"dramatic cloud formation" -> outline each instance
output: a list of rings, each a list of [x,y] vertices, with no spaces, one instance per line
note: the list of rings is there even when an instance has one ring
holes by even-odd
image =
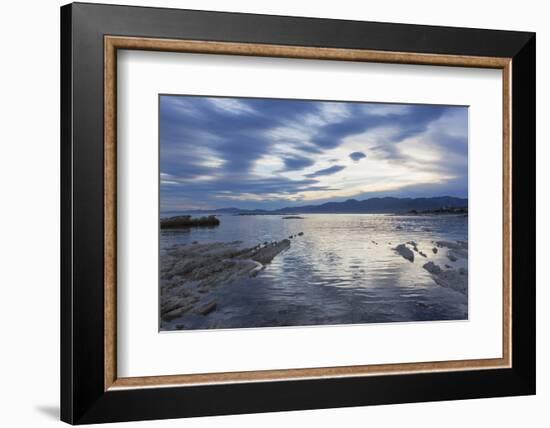
[[[467,107],[459,107],[263,99],[178,96],[162,95],[160,99],[160,127],[161,211],[170,211],[229,207],[250,208],[275,208],[294,205],[383,195],[406,196],[434,196],[438,195],[467,196]]]

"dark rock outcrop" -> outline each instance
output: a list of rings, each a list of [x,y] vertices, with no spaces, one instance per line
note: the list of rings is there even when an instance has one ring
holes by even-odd
[[[414,254],[412,250],[408,248],[405,244],[401,244],[396,247],[393,250],[403,257],[411,262],[414,262]]]
[[[443,270],[436,264],[432,262],[428,262],[423,265],[424,269],[430,273],[434,281],[440,286],[449,288],[466,295],[468,291],[468,282],[467,269],[463,268],[457,270],[451,269],[447,270]]]
[[[212,215],[207,216],[198,218],[193,218],[189,215],[185,215],[181,216],[177,216],[163,219],[160,220],[160,225],[161,229],[176,229],[180,228],[201,227],[214,227],[220,225],[220,220],[216,216]]]
[[[271,262],[275,256],[284,250],[290,247],[291,242],[287,239],[273,243],[267,246],[261,248],[256,251],[251,257],[251,259],[264,265]]]
[[[207,315],[216,309],[218,303],[214,301],[210,301],[202,306],[198,308],[197,308],[195,312],[200,315],[206,316]]]

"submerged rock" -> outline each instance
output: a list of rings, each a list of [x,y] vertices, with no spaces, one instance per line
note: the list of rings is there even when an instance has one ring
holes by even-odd
[[[200,307],[195,311],[197,314],[205,316],[216,309],[217,305],[217,302],[213,301],[211,301]]]
[[[276,242],[272,245],[267,246],[260,249],[255,252],[251,257],[251,259],[262,264],[266,264],[271,262],[275,256],[284,250],[290,247],[291,242],[287,239],[278,242]]]
[[[416,302],[415,305],[422,308],[430,308],[432,305],[422,302]]]
[[[439,247],[443,247],[454,250],[467,250],[468,248],[468,242],[466,241],[458,241],[454,242],[446,241],[436,241],[436,245]]]
[[[415,261],[414,260],[414,255],[413,251],[408,248],[405,244],[400,244],[392,250],[396,252],[403,257],[411,262]]]
[[[468,291],[467,269],[463,268],[457,271],[453,269],[443,270],[436,264],[432,262],[429,262],[423,265],[423,268],[429,272],[436,283],[441,286],[449,288],[466,295]]]
[[[418,248],[418,244],[414,241],[408,241],[407,244],[411,246],[412,246],[412,247],[415,252],[419,252]]]
[[[433,274],[437,274],[441,273],[442,270],[441,269],[438,265],[431,261],[424,264],[423,267],[426,270],[430,273]]]
[[[173,319],[175,319],[181,316],[193,308],[193,305],[189,304],[189,305],[180,306],[168,312],[161,313],[164,320],[169,321]]]
[[[468,241],[457,241],[453,242],[449,241],[436,241],[437,247],[442,248],[448,248],[446,255],[448,259],[452,262],[456,262],[460,259],[468,259]],[[432,251],[437,254],[437,248],[433,247]]]
[[[446,270],[441,272],[441,274],[437,275],[434,279],[436,283],[444,287],[447,287],[466,295],[468,291],[468,287],[467,276],[460,273],[455,270]]]
[[[456,259],[466,259],[468,258],[468,254],[467,250],[461,249],[452,249],[447,251],[448,256],[451,256]]]

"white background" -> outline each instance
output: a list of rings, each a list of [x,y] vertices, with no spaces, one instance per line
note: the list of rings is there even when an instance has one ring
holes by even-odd
[[[59,93],[59,0],[30,1],[4,3],[1,10],[2,54],[1,78],[0,177],[3,204],[0,213],[0,282],[2,293],[0,301],[0,323],[2,335],[0,362],[2,426],[41,427],[58,425],[59,386]],[[550,400],[549,333],[550,318],[545,303],[549,298],[550,275],[541,269],[550,254],[545,242],[550,237],[548,221],[544,221],[550,210],[548,187],[550,172],[547,166],[550,159],[548,116],[549,74],[550,29],[547,22],[549,15],[541,1],[493,1],[465,0],[444,5],[439,1],[415,1],[359,2],[355,0],[321,1],[271,0],[267,1],[223,0],[155,1],[125,1],[135,4],[306,16],[537,31],[538,77],[537,116],[538,124],[538,204],[538,308],[538,396],[522,397],[309,411],[137,423],[123,426],[194,427],[242,427],[317,426],[391,426],[460,428],[487,425],[503,427],[532,426],[547,426]]]
[[[502,219],[502,162],[495,162],[491,169],[486,168],[486,159],[502,160],[502,72],[498,70],[387,64],[351,63],[287,59],[259,58],[172,53],[124,51],[118,55],[118,140],[118,294],[118,376],[129,377],[216,372],[436,361],[466,359],[498,358],[502,356],[502,259],[482,257],[488,247],[499,253],[502,243]],[[158,333],[158,93],[164,93],[364,101],[462,105],[469,105],[469,254],[469,321],[373,324],[310,327],[274,328]],[[218,79],[221,69],[225,79]],[[221,359],[219,349],[225,349]]]

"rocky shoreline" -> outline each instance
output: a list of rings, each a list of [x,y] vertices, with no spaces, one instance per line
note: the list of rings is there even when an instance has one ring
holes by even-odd
[[[468,270],[464,267],[455,268],[448,264],[444,264],[443,268],[433,261],[429,261],[421,265],[431,276],[435,283],[443,287],[449,288],[466,295],[468,294]],[[446,249],[446,258],[453,263],[462,260],[467,262],[468,256],[468,241],[434,241],[435,246],[431,248],[431,252],[436,256],[440,250]],[[418,248],[418,244],[413,241],[397,245],[393,250],[399,255],[412,263],[415,261],[415,253],[425,258],[429,257]]]
[[[233,293],[230,288],[232,283],[240,284],[249,278],[253,278],[270,264],[275,257],[291,247],[293,241],[303,236],[303,232],[295,233],[282,240],[261,243],[252,247],[243,245],[243,241],[203,243],[178,244],[165,249],[160,260],[160,315],[161,329],[182,329],[193,328],[197,325],[203,325],[207,328],[218,328],[224,326],[223,317],[227,309],[226,293]],[[403,243],[387,243],[396,255],[402,257],[418,269],[425,271],[437,285],[460,293],[464,296],[468,296],[468,241],[422,241],[416,242],[411,240]],[[372,244],[377,246],[382,243],[371,240]]]
[[[278,241],[268,242],[243,249],[241,241],[223,242],[204,244],[195,243],[188,245],[176,245],[166,251],[161,258],[160,273],[160,313],[161,323],[171,321],[191,312],[197,315],[206,316],[217,309],[218,302],[210,298],[210,293],[215,287],[228,284],[242,278],[253,277],[275,258],[279,254],[289,248],[291,244],[290,239],[285,239]],[[304,235],[302,233],[288,237],[293,238]]]

